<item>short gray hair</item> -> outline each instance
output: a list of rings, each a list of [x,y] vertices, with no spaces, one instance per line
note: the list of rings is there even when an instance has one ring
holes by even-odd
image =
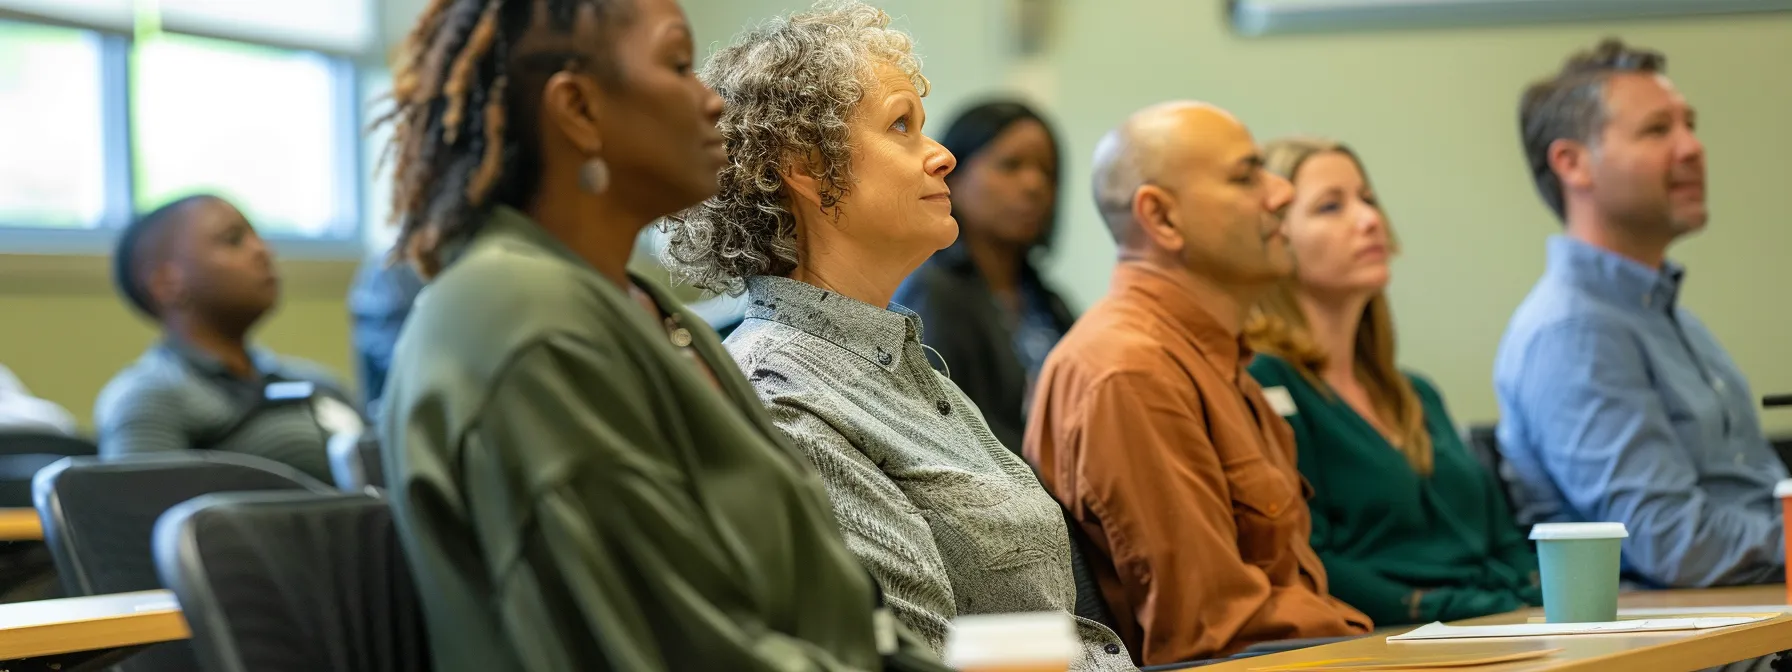
[[[1555,214],[1565,222],[1565,204],[1562,183],[1549,163],[1549,148],[1557,140],[1573,140],[1593,146],[1608,120],[1603,96],[1607,82],[1613,75],[1625,73],[1664,74],[1667,59],[1661,52],[1627,45],[1617,38],[1607,38],[1592,49],[1573,54],[1553,77],[1532,84],[1522,93],[1519,110],[1521,139],[1533,179],[1542,198]]]
[[[850,124],[866,91],[875,84],[877,66],[889,64],[905,73],[924,97],[929,87],[909,35],[889,27],[891,19],[886,12],[856,0],[824,0],[807,12],[777,18],[747,32],[710,58],[700,75],[727,103],[718,126],[727,144],[728,162],[719,174],[720,190],[714,197],[669,220],[670,239],[663,260],[677,281],[720,293],[737,294],[744,290],[744,278],[756,275],[788,275],[797,265],[795,218],[789,208],[781,173],[798,168],[819,181],[822,208],[833,208],[852,187]]]

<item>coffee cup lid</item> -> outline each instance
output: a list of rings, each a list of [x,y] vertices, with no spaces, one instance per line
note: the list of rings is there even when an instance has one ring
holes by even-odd
[[[1781,498],[1792,497],[1792,479],[1778,481],[1774,491],[1774,497]]]
[[[1069,662],[1075,658],[1080,649],[1073,619],[1068,612],[1042,612],[1038,613],[971,615],[954,618],[943,657],[947,667],[958,668],[994,665]]]
[[[1544,523],[1533,526],[1530,537],[1533,540],[1577,540],[1600,539],[1619,539],[1629,537],[1624,523],[1606,522],[1593,522],[1591,523]]]

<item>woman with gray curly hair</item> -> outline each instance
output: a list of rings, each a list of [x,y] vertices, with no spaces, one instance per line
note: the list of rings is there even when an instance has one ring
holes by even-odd
[[[822,477],[849,545],[883,585],[898,618],[939,651],[956,615],[1074,610],[1077,602],[1071,545],[1061,510],[1026,464],[996,440],[977,408],[949,379],[933,370],[921,345],[919,316],[890,302],[903,279],[958,236],[944,177],[956,166],[953,155],[921,132],[927,116],[921,101],[929,86],[907,35],[888,27],[889,15],[857,1],[830,3],[753,29],[714,56],[701,74],[727,101],[720,127],[730,152],[718,195],[673,220],[667,263],[677,277],[709,290],[748,294],[750,305],[743,324],[724,342],[778,424],[808,455]],[[1092,620],[1077,619],[1083,650],[1073,670],[1135,669],[1119,637]]]

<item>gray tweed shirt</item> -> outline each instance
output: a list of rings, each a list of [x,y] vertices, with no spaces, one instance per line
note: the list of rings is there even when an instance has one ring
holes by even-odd
[[[747,280],[749,307],[743,322],[725,343],[778,425],[809,456],[821,476],[849,546],[883,586],[895,614],[938,652],[943,648],[950,621],[959,614],[1053,611],[1073,612],[1076,599],[1069,538],[1058,506],[1025,463],[996,440],[977,409],[952,382],[931,368],[921,346],[920,318],[900,305],[885,310],[797,281],[772,276]],[[1077,619],[1086,654],[1072,669],[1087,671],[1136,669],[1117,635],[1095,622]]]

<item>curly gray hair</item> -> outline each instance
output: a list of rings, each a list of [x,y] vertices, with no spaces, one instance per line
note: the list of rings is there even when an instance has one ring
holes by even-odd
[[[833,208],[852,188],[850,123],[864,94],[875,86],[876,69],[888,63],[905,73],[923,97],[930,89],[909,35],[889,27],[891,19],[886,12],[856,0],[824,0],[807,12],[774,19],[746,33],[710,59],[699,75],[726,100],[719,128],[726,141],[729,161],[719,174],[720,190],[714,197],[667,221],[670,237],[663,260],[677,281],[720,293],[740,294],[746,277],[757,275],[788,275],[797,266],[796,221],[788,206],[781,173],[798,167],[819,182],[822,208]]]

